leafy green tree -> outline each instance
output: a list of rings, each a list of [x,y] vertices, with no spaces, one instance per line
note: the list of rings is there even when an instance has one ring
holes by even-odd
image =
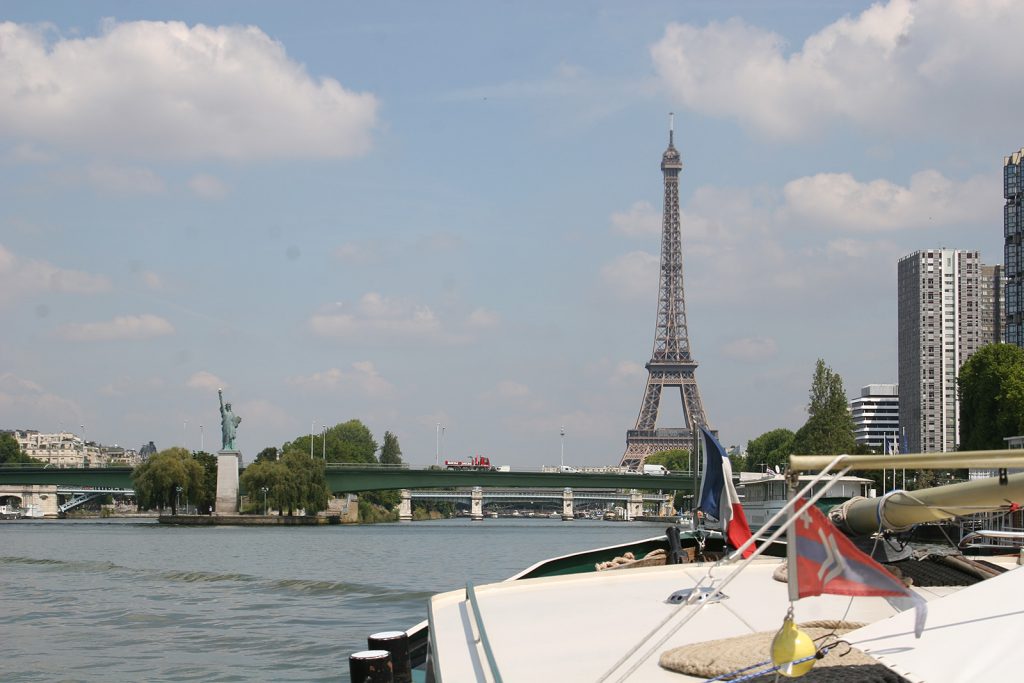
[[[965,450],[980,450],[1005,448],[1004,438],[1021,434],[1024,429],[1024,349],[1011,344],[991,344],[981,348],[961,367],[958,379],[960,406],[960,447]]]
[[[44,464],[41,460],[36,459],[29,456],[22,451],[19,444],[14,436],[9,433],[2,433],[0,436],[0,464]]]
[[[275,459],[262,459],[257,461],[245,468],[240,477],[240,483],[242,488],[247,491],[250,502],[257,509],[264,511],[264,500],[268,509],[277,509],[279,513],[288,508],[290,502],[295,497],[291,489],[292,482],[288,468],[286,464]],[[263,493],[263,488],[267,488],[265,500]]]
[[[645,460],[645,464],[659,464],[674,473],[682,473],[691,471],[690,466],[690,451],[687,449],[673,449],[654,453]]]
[[[788,458],[793,452],[795,433],[787,428],[779,428],[769,431],[749,441],[747,445],[746,466],[751,471],[762,471],[763,465],[773,468],[777,466],[784,469],[788,466]]]
[[[337,449],[339,453],[337,461],[342,462],[362,462],[369,463],[376,462],[376,454],[378,446],[369,429],[360,420],[354,419],[332,428],[339,443]],[[329,446],[331,442],[329,438],[328,442]]]
[[[307,515],[313,515],[327,508],[329,496],[329,491],[327,486],[325,465],[323,460],[311,459],[304,453],[294,451],[284,454],[281,461],[288,469],[292,480],[291,487],[296,493],[294,508],[303,508]],[[289,515],[294,510],[289,505]]]
[[[309,456],[312,451],[314,457],[322,457],[328,462],[371,463],[377,462],[376,454],[378,446],[369,429],[360,420],[355,419],[333,426],[321,434],[312,434],[312,445],[310,435],[302,435],[282,445],[281,452],[300,451]]]
[[[306,515],[314,515],[327,507],[329,492],[326,482],[325,465],[321,459],[310,458],[308,452],[289,450],[278,460],[262,460],[249,465],[243,472],[240,479],[242,486],[248,493],[252,506],[262,510],[262,488],[267,487],[267,507],[277,509],[280,515],[287,513],[290,517],[298,510],[304,510]]]
[[[808,420],[795,434],[791,452],[802,454],[831,454],[852,453],[856,447],[853,419],[849,411],[842,378],[828,367],[822,359],[818,359],[809,393]]]
[[[218,463],[217,456],[205,451],[197,451],[192,454],[193,459],[203,468],[203,485],[201,493],[194,499],[197,509],[200,513],[211,510],[215,503],[217,487],[217,477]]]
[[[391,431],[386,431],[384,435],[383,446],[382,444],[379,462],[383,464],[395,465],[403,463],[402,454],[397,437]]]
[[[274,461],[278,459],[279,455],[279,450],[275,447],[267,447],[260,451],[255,458],[255,462],[258,462],[266,460]]]
[[[157,453],[135,468],[132,473],[133,484],[139,506],[143,509],[157,508],[162,514],[165,507],[170,507],[173,514],[177,514],[177,506],[179,502],[179,493],[176,489],[181,488],[180,498],[184,500],[198,500],[204,496],[204,470],[202,465],[192,457],[186,449],[179,447],[173,447]]]

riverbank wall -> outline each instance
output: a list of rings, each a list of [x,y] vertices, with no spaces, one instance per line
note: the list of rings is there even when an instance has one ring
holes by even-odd
[[[342,523],[342,517],[335,515],[309,517],[305,516],[251,515],[163,515],[158,517],[158,523],[163,524],[193,526],[305,526],[336,525]]]

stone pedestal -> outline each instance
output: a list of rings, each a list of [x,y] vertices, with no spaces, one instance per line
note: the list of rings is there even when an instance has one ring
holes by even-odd
[[[412,521],[412,514],[411,491],[407,489],[400,490],[399,521],[407,522],[408,521]]]
[[[239,515],[239,471],[241,464],[241,451],[223,450],[218,452],[217,489],[214,514],[219,515]]]
[[[629,500],[627,506],[626,517],[627,521],[631,521],[643,515],[643,501],[642,494],[638,491],[634,490],[630,492]]]
[[[563,491],[563,500],[562,521],[570,521],[574,519],[574,513],[573,502],[574,498],[572,488],[566,487]]]
[[[473,487],[471,495],[471,506],[470,513],[471,521],[483,521],[482,506],[482,500],[483,498],[482,487],[476,486],[478,487]]]

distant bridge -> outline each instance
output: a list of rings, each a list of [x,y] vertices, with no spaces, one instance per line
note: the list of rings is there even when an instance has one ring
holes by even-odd
[[[328,464],[326,476],[328,486],[332,493],[355,493],[378,490],[425,489],[464,487],[513,488],[631,489],[693,492],[693,482],[690,474],[674,474],[662,476],[631,474],[579,472],[478,471],[431,469],[412,469],[400,466],[345,464]],[[0,485],[53,485],[57,486],[126,489],[132,489],[131,467],[71,468],[0,466]]]

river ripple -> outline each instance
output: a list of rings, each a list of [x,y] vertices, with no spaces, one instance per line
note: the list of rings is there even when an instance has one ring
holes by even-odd
[[[0,679],[9,681],[348,681],[347,654],[365,648],[368,633],[406,628],[425,618],[427,598],[438,592],[502,579],[545,557],[661,534],[666,525],[537,519],[490,519],[475,523],[462,519],[402,524],[313,527],[173,527],[131,520],[21,521],[0,523],[0,610],[4,649]]]

